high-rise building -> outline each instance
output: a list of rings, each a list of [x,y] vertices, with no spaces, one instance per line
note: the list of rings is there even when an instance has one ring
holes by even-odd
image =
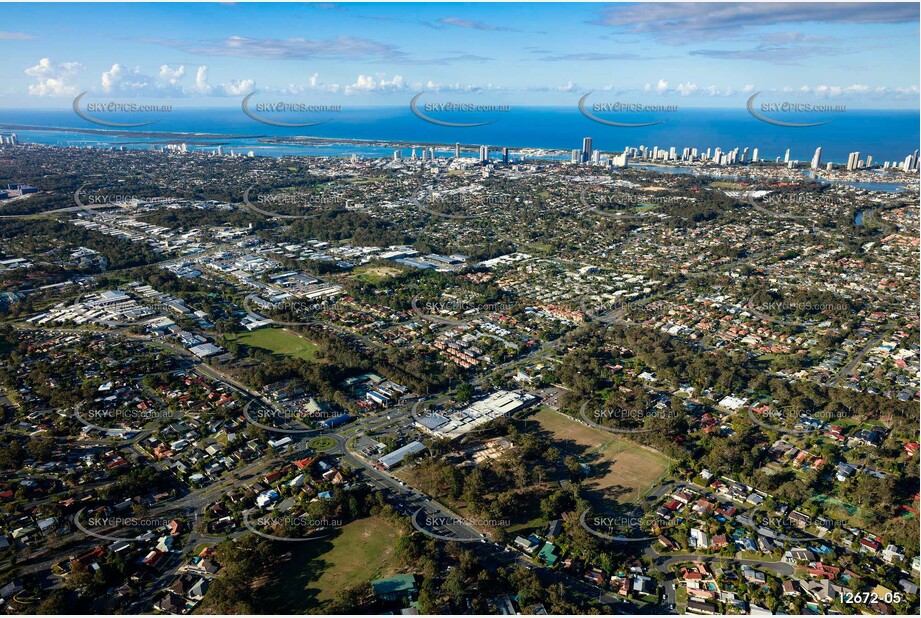
[[[393,159],[394,161],[398,161],[402,159],[402,152],[399,150],[394,150],[393,155]]]
[[[502,150],[502,160],[503,164],[508,164],[509,162],[509,148],[507,147],[503,147]]]
[[[832,162],[827,162],[826,166],[826,170],[830,172],[831,171],[833,170],[833,166]]]
[[[455,155],[454,153],[455,158],[459,159],[460,157],[460,144],[459,142],[455,144]]]
[[[866,161],[866,167],[868,168],[872,167],[872,161],[873,159],[871,155],[868,155]]]
[[[600,165],[601,161],[601,151],[597,150],[593,150],[595,151],[592,151],[591,159],[591,163],[595,165]]]
[[[790,159],[790,148],[786,149],[784,157],[784,163],[789,163]]]
[[[859,152],[853,152],[849,154],[846,170],[848,171],[852,171],[858,168],[859,164]]]
[[[752,162],[756,164],[759,160],[759,150],[758,148],[754,148],[752,156]]]
[[[618,155],[611,155],[609,159],[610,165],[613,167],[627,168],[628,154],[626,150],[622,154]]]
[[[821,165],[822,151],[822,147],[817,147],[814,153],[811,163],[811,169],[818,169]]]
[[[489,145],[482,145],[480,148],[480,162],[484,162],[488,161],[489,155]]]
[[[581,151],[577,149],[573,149],[571,153],[571,164],[575,164],[579,163],[581,156]]]
[[[593,145],[591,137],[585,137],[583,140],[582,153],[581,158],[582,162],[586,162],[590,160],[592,149],[592,145]]]

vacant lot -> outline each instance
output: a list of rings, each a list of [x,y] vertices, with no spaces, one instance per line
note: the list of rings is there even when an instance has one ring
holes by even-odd
[[[263,591],[267,603],[264,613],[279,614],[301,614],[318,609],[334,597],[337,591],[395,574],[398,570],[393,562],[393,549],[401,533],[397,526],[383,518],[371,517],[346,524],[334,539],[314,542],[296,543],[278,543],[285,546],[282,550],[293,552],[288,560],[278,565],[276,576]]]
[[[637,502],[665,478],[670,461],[666,456],[610,433],[584,425],[560,413],[544,408],[532,416],[528,421],[537,421],[542,429],[564,453],[577,456],[592,469],[591,476],[583,484],[589,499],[597,509],[611,508],[614,503]]]
[[[282,356],[286,356],[309,360],[313,360],[318,346],[314,343],[292,331],[283,328],[269,327],[237,334],[228,339],[241,344],[265,350]]]

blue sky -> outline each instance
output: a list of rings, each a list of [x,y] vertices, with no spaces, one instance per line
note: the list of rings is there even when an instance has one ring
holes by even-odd
[[[686,107],[736,107],[757,90],[776,100],[831,100],[849,107],[919,109],[919,5],[915,3],[727,3],[497,4],[493,3],[321,4],[212,4],[0,4],[0,108],[65,107],[84,90],[100,100],[182,100],[184,105],[239,105],[240,98],[255,90],[266,96],[316,103],[353,105],[404,105],[417,92],[437,93],[443,100],[535,105],[568,106],[590,90],[605,101],[676,104]]]

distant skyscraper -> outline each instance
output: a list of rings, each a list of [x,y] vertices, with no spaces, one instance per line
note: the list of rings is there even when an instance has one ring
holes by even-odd
[[[459,142],[455,144],[455,152],[454,156],[459,159],[460,157],[460,144]]]
[[[784,163],[789,163],[790,159],[790,149],[786,149],[784,157]]]
[[[508,164],[509,162],[509,148],[507,147],[503,147],[502,150],[502,158],[503,164]]]
[[[849,154],[846,170],[852,171],[858,168],[859,162],[859,152],[853,152]]]
[[[759,150],[758,148],[754,148],[752,156],[752,162],[757,163],[759,160]]]
[[[872,160],[873,160],[872,156],[868,155],[866,161],[866,167],[868,168],[872,167]]]
[[[581,158],[581,151],[577,149],[573,149],[571,152],[571,164],[575,164],[579,162]]]
[[[817,147],[811,162],[811,169],[815,170],[820,168],[821,164],[822,154],[822,147]]]
[[[393,155],[393,159],[394,161],[398,161],[402,159],[402,152],[399,150],[394,150]]]
[[[488,161],[489,155],[489,145],[484,145],[480,147],[480,162],[484,162]]]
[[[219,155],[223,155],[223,147],[219,145],[217,148],[216,154]]]
[[[592,137],[585,137],[583,140],[582,154],[581,159],[584,163],[590,160],[592,149]]]
[[[592,153],[591,160],[592,164],[597,165],[601,164],[601,151],[595,149]]]

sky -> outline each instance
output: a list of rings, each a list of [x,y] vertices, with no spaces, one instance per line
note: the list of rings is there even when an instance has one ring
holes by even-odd
[[[757,91],[779,100],[832,102],[854,108],[919,109],[919,5],[915,3],[778,3],[503,3],[157,4],[0,4],[0,108],[67,108],[80,92],[97,101],[178,101],[187,106],[232,106],[254,90],[259,96],[317,104],[361,106],[401,106],[420,91],[447,101],[536,106],[569,106],[590,91],[597,100],[693,107],[737,107]]]

